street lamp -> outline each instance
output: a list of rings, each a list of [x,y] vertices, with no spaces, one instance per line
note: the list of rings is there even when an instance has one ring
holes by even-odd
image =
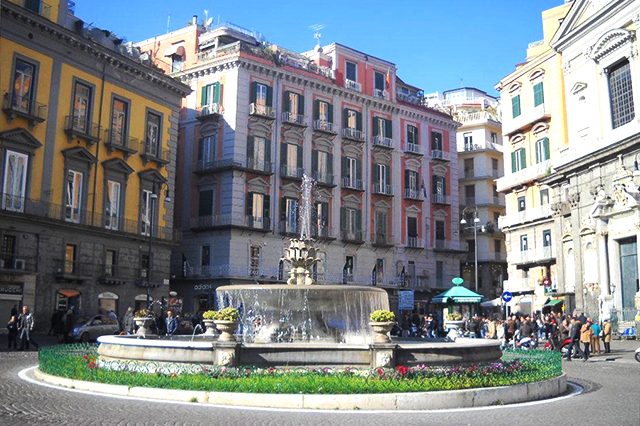
[[[473,227],[474,235],[474,256],[475,288],[475,292],[478,293],[478,252],[477,229],[477,225],[480,221],[478,214],[478,210],[476,206],[473,206],[472,208],[474,211]],[[465,207],[463,211],[462,216],[463,216],[460,222],[463,226],[467,224],[467,222],[464,217],[466,212],[471,209],[471,207]]]
[[[148,230],[149,238],[148,242],[149,246],[147,266],[147,280],[146,299],[147,309],[150,309],[150,294],[151,282],[152,260],[151,254],[152,248],[152,242],[153,232],[155,201],[159,197],[156,193],[156,183],[154,183],[152,192],[150,196],[151,200],[150,201],[149,223]],[[164,187],[166,187],[165,198],[165,204],[171,201],[169,194],[169,188],[167,182],[160,182],[160,193]]]

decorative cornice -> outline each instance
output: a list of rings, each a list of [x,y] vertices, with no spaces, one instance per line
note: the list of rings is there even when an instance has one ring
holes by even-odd
[[[635,33],[624,29],[614,29],[602,35],[594,45],[589,53],[589,57],[595,61],[598,62],[610,53],[619,48],[628,42],[632,42],[635,38]]]

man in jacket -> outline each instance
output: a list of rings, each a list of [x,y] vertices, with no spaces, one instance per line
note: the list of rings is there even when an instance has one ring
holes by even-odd
[[[575,348],[576,354],[577,356],[578,354],[582,357],[586,356],[580,347],[580,333],[582,325],[578,320],[574,317],[571,322],[569,330],[569,337],[571,340],[567,347],[567,351],[566,360],[571,361],[573,349]]]
[[[178,326],[178,322],[174,316],[173,317],[173,313],[171,310],[167,311],[167,316],[165,321],[166,323],[166,336],[170,336],[174,335],[177,330]]]
[[[30,343],[34,345],[37,350],[39,346],[34,340],[31,335],[34,327],[34,321],[32,313],[29,310],[28,306],[24,305],[21,313],[18,318],[18,330],[20,342],[19,350],[29,350],[29,345]]]
[[[603,341],[605,349],[604,353],[609,355],[610,351],[610,344],[612,337],[612,325],[609,318],[605,318],[602,331],[603,335]]]
[[[584,346],[584,354],[583,361],[587,361],[589,357],[589,352],[591,340],[593,335],[593,331],[591,328],[591,322],[587,319],[586,323],[581,327],[580,340]]]

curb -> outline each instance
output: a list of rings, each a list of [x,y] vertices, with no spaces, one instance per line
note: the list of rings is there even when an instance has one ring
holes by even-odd
[[[226,406],[295,409],[341,410],[434,410],[479,407],[527,402],[555,397],[564,393],[567,388],[566,372],[555,378],[539,382],[500,387],[462,390],[407,393],[343,395],[263,394],[172,390],[105,384],[62,378],[44,373],[36,368],[33,373],[36,379],[54,385],[106,394],[163,400],[205,403]]]

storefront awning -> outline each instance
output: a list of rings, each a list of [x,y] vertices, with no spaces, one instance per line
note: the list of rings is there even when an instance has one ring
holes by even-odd
[[[440,294],[432,299],[432,303],[441,303],[445,304],[449,302],[456,303],[478,303],[482,300],[483,296],[472,291],[460,285],[457,285]]]
[[[563,303],[565,301],[558,299],[554,299],[556,300],[551,300],[547,302],[544,306],[547,307],[551,307],[559,305]]]
[[[71,297],[78,296],[80,293],[78,291],[72,290],[59,290],[59,293],[67,297]]]
[[[502,300],[500,297],[498,298],[483,302],[481,304],[482,307],[490,307],[501,306],[502,304]]]

